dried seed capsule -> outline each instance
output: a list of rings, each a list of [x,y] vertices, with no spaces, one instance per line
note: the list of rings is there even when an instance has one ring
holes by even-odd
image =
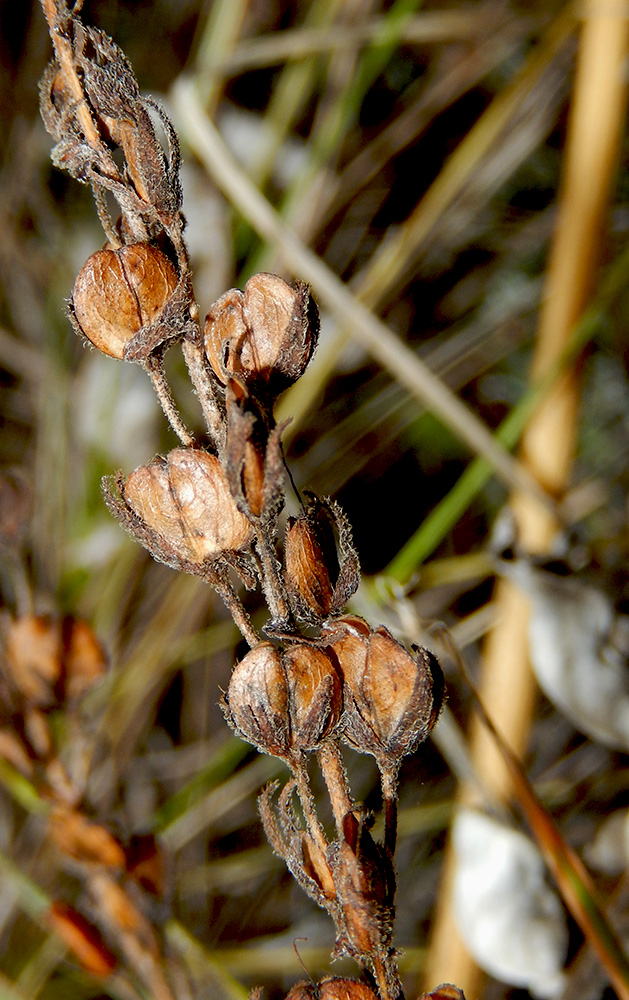
[[[216,559],[226,552],[238,552],[247,547],[253,536],[252,528],[235,504],[219,459],[215,456],[199,450],[182,448],[171,451],[166,458],[158,456],[147,465],[139,467],[130,474],[122,490],[124,501],[137,517],[166,543],[166,550],[162,555],[163,561],[169,562],[167,554],[168,547],[180,558],[194,564]]]
[[[225,383],[231,377],[260,386],[267,385],[274,392],[280,391],[296,380],[304,371],[314,350],[318,335],[318,312],[305,284],[299,283],[293,288],[276,275],[262,273],[253,276],[246,284],[244,292],[233,289],[224,294],[211,308],[206,318],[205,329],[205,348],[208,359],[219,379]]]
[[[330,570],[322,542],[321,533],[308,515],[296,518],[289,518],[287,522],[285,545],[285,563],[287,587],[294,607],[303,617],[311,615],[320,619],[326,618],[332,609],[333,589]]]
[[[228,722],[240,736],[263,751],[279,757],[289,758],[293,751],[314,750],[338,725],[342,712],[342,687],[339,675],[328,656],[308,644],[296,642],[282,652],[268,642],[262,642],[251,650],[235,667],[222,705]]]
[[[324,638],[328,637],[327,651],[332,651],[337,658],[343,675],[346,718],[345,740],[357,750],[373,754],[381,765],[390,767],[399,764],[403,756],[414,752],[436,724],[442,705],[444,689],[443,675],[435,657],[424,648],[418,648],[414,657],[382,626],[372,631],[362,619],[352,616],[344,616],[324,628]]]
[[[74,288],[71,304],[71,312],[79,330],[93,345],[106,354],[119,359],[124,359],[126,346],[139,330],[157,319],[178,284],[177,274],[170,260],[157,248],[144,243],[121,246],[118,250],[104,249],[92,254],[79,273]]]
[[[289,697],[287,680],[280,652],[269,642],[262,642],[253,648],[235,667],[222,705],[227,721],[238,735],[264,752],[284,758],[290,752],[291,740],[288,704]]]
[[[320,994],[320,1000],[376,1000],[376,994],[365,984],[359,981],[347,978],[333,977],[322,980],[319,986]]]
[[[343,705],[341,678],[329,657],[319,650],[306,644],[294,643],[284,652],[283,663],[287,676],[289,691],[289,706],[292,742],[295,747],[306,750],[315,749],[337,726],[341,717]]]
[[[360,584],[360,571],[357,553],[353,545],[351,528],[340,506],[329,498],[320,498],[308,493],[308,501],[305,513],[296,519],[288,518],[285,545],[285,579],[294,614],[299,619],[312,624],[320,624],[325,618],[340,612]]]

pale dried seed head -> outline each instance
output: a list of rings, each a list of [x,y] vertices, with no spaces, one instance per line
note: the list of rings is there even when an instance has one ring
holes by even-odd
[[[72,298],[72,309],[76,322],[82,333],[92,344],[104,353],[123,360],[126,345],[141,328],[157,319],[178,284],[177,273],[169,259],[157,248],[143,242],[123,246],[116,250],[104,249],[92,254],[77,276]]]
[[[253,276],[246,284],[244,292],[232,289],[219,298],[210,309],[206,318],[204,338],[206,354],[214,371],[224,384],[230,377],[260,386],[268,386],[274,391],[279,391],[297,379],[303,372],[314,350],[318,334],[318,316],[306,286],[300,283],[294,288],[276,275],[262,273]]]
[[[252,527],[238,509],[230,492],[225,474],[217,457],[198,449],[174,449],[166,458],[157,457],[146,466],[141,466],[129,475],[123,490],[125,502],[143,522],[167,542],[181,558],[196,564],[217,558],[225,552],[236,552],[246,548],[252,538]]]

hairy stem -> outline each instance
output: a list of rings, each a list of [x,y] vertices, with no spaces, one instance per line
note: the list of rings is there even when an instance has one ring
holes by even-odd
[[[194,340],[186,338],[182,344],[182,353],[192,382],[198,397],[208,432],[215,446],[220,453],[225,445],[225,423],[223,414],[217,400],[211,378],[209,374],[203,353],[198,343]]]
[[[185,447],[191,447],[194,443],[194,438],[184,423],[178,411],[163,371],[163,356],[158,353],[150,356],[146,361],[144,366],[151,380],[159,401],[172,429]]]
[[[395,852],[397,836],[397,823],[398,819],[397,800],[398,768],[379,764],[380,770],[385,824],[384,845],[392,859]]]
[[[322,744],[317,753],[319,763],[329,794],[338,835],[342,841],[344,837],[343,821],[345,817],[353,808],[354,804],[349,791],[347,777],[338,742],[330,741]]]
[[[329,845],[327,841],[316,810],[305,759],[303,754],[295,755],[289,762],[294,776],[303,813],[308,825],[309,831],[324,856]]]

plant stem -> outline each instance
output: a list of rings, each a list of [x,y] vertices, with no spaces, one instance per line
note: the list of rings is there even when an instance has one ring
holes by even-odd
[[[184,423],[177,409],[163,371],[163,356],[158,352],[148,357],[144,365],[151,380],[159,401],[172,429],[185,447],[191,447],[194,443],[194,438]]]
[[[319,764],[328,790],[339,839],[343,840],[345,835],[343,825],[345,816],[352,811],[354,804],[349,792],[346,773],[339,746],[338,741],[330,741],[322,744],[317,753]]]
[[[383,802],[385,823],[384,846],[392,859],[395,852],[397,836],[397,822],[398,818],[397,799],[398,770],[396,766],[391,767],[384,764],[379,764]]]
[[[225,424],[223,415],[218,404],[213,385],[206,365],[204,356],[199,344],[194,340],[186,338],[182,344],[182,353],[192,382],[198,397],[208,432],[215,446],[219,452],[223,449],[225,441]]]
[[[289,763],[295,779],[301,806],[311,834],[324,856],[329,846],[316,811],[307,769],[303,753],[292,757]]]

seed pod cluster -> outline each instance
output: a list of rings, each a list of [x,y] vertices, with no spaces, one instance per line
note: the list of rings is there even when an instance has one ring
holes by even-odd
[[[376,627],[344,611],[361,578],[349,523],[336,502],[306,493],[297,514],[287,519],[283,552],[278,524],[286,493],[286,469],[279,427],[272,413],[277,396],[305,372],[320,334],[318,311],[307,285],[267,273],[252,276],[242,290],[230,289],[211,306],[201,329],[183,237],[178,139],[166,114],[141,95],[128,59],[104,33],[86,28],[63,3],[55,29],[64,53],[48,67],[39,90],[42,116],[57,145],[52,158],[76,177],[92,184],[109,245],[91,255],[76,279],[69,312],[77,332],[105,355],[144,365],[180,446],[104,483],[106,502],[116,518],[159,562],[205,579],[218,590],[250,648],[234,668],[221,708],[237,735],[288,764],[293,774],[274,803],[275,784],[262,794],[259,805],[267,837],[302,887],[330,913],[337,930],[336,954],[350,953],[370,974],[381,995],[402,998],[392,939],[395,882],[396,778],[402,758],[416,750],[437,722],[443,699],[443,678],[436,659],[424,649],[406,650],[384,626]],[[44,716],[65,684],[79,688],[92,678],[59,671],[58,634],[37,620],[9,647],[14,699],[24,696],[32,702],[22,724],[29,744],[16,742],[0,723],[0,740],[31,775],[30,760],[40,746],[42,757],[50,756],[51,740]],[[50,827],[71,845],[72,858],[87,864],[99,857],[102,870],[133,866],[120,845],[104,828],[86,821],[72,806],[55,812]],[[381,844],[372,838],[370,816],[352,797],[340,750],[341,740],[358,752],[374,755],[381,771],[386,833]],[[199,402],[210,442],[202,448],[182,421],[161,367],[165,350],[178,341]],[[375,1000],[373,989],[350,979],[332,978],[314,986],[297,985],[286,1000]],[[105,870],[92,883],[102,911],[135,922],[152,950],[151,931]],[[317,758],[330,798],[336,837],[328,838],[315,810],[306,754]],[[239,596],[233,570],[246,588],[261,587],[270,615],[261,637]],[[75,916],[59,911],[55,918],[58,931],[80,937]],[[108,216],[107,194],[116,198],[122,216],[116,224]],[[165,145],[157,138],[156,125],[162,129]],[[149,863],[149,882],[158,877]]]

